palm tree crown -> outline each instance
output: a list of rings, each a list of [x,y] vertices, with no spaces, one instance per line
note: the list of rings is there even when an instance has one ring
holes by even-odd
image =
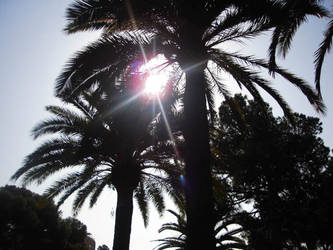
[[[138,101],[117,110],[123,101],[128,99],[128,93],[120,86],[110,87],[107,91],[95,86],[72,99],[67,107],[53,106],[48,106],[47,110],[53,114],[52,118],[41,122],[33,130],[33,136],[37,138],[47,135],[54,135],[25,159],[24,165],[12,176],[13,180],[21,177],[24,185],[34,182],[41,183],[48,177],[64,169],[68,170],[67,174],[48,188],[45,193],[50,199],[59,196],[58,207],[71,195],[78,191],[73,204],[73,209],[76,214],[88,198],[91,207],[96,203],[99,196],[105,188],[115,189],[118,194],[114,243],[114,249],[126,249],[126,242],[126,235],[129,241],[130,227],[128,233],[121,231],[121,224],[127,224],[120,218],[124,212],[130,209],[126,216],[130,226],[132,213],[132,200],[133,190],[146,226],[148,221],[148,201],[151,200],[161,215],[165,209],[162,189],[172,194],[172,187],[169,180],[180,174],[181,170],[171,164],[172,148],[168,143],[157,141],[152,132],[158,124],[156,118],[152,119],[151,105]],[[177,202],[177,196],[175,192],[173,197]]]

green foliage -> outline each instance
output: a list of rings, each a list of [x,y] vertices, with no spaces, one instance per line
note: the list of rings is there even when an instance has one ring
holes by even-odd
[[[59,214],[57,208],[52,201],[43,196],[33,193],[26,189],[13,186],[0,187],[0,203],[2,204],[0,208],[0,249],[7,250],[33,249],[76,250],[86,249],[85,242],[87,235],[86,226],[79,221],[73,218],[62,219]]]
[[[235,201],[247,202],[253,204],[254,210],[251,216],[245,213],[240,216],[240,222],[248,231],[249,243],[253,249],[279,249],[291,247],[298,247],[305,242],[309,249],[313,246],[323,246],[331,243],[327,234],[332,217],[326,211],[332,208],[331,198],[326,195],[331,188],[328,184],[328,180],[332,180],[329,148],[325,147],[323,142],[319,135],[322,129],[318,118],[310,117],[300,114],[294,114],[294,125],[289,124],[284,118],[275,118],[268,105],[263,109],[258,103],[238,95],[222,104],[220,108],[220,131],[214,142],[217,172],[224,176],[228,176],[232,184],[229,193]],[[236,108],[230,108],[230,103]]]
[[[86,241],[87,237],[87,227],[83,223],[78,220],[74,218],[69,217],[61,221],[61,225],[62,231],[66,233],[65,234],[67,237],[66,241],[68,242],[65,248],[69,250],[79,250],[88,249]]]

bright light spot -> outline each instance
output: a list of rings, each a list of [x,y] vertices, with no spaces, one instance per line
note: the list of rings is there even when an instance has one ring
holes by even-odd
[[[170,69],[167,64],[167,61],[164,56],[160,55],[158,55],[149,61],[144,65],[140,68],[140,71],[147,75],[146,76],[144,84],[144,93],[149,96],[159,96],[165,90],[168,80],[170,72]]]
[[[168,76],[164,73],[163,72],[161,73],[153,73],[149,74],[145,81],[145,83],[144,92],[149,95],[158,95],[162,93],[166,85],[168,80]]]

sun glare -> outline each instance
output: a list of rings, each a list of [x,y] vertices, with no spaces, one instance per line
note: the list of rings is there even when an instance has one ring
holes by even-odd
[[[144,71],[147,75],[145,79],[143,93],[149,96],[159,96],[165,89],[168,81],[169,73],[169,69],[165,68],[166,64],[166,59],[162,56],[157,56],[151,60],[141,67],[140,71]]]
[[[158,95],[162,93],[166,85],[168,78],[168,77],[165,73],[161,72],[163,73],[153,73],[149,74],[145,81],[145,83],[144,92],[149,95]]]

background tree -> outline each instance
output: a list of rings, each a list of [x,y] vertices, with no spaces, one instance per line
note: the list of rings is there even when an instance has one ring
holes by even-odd
[[[70,250],[76,250],[89,249],[87,245],[87,237],[89,237],[87,233],[87,227],[83,223],[78,220],[74,218],[69,217],[61,221],[61,230],[65,233],[66,237],[66,241],[67,243],[64,248]]]
[[[322,130],[319,119],[295,113],[294,125],[289,124],[285,118],[275,118],[268,104],[264,109],[254,101],[238,96],[222,103],[220,110],[220,134],[214,145],[217,149],[215,156],[221,163],[217,171],[232,182],[232,187],[229,194],[238,202],[248,202],[253,205],[254,210],[250,216],[244,214],[241,224],[249,231],[249,243],[253,249],[278,249],[294,247],[300,250],[302,243],[306,243],[308,249],[331,244],[326,237],[326,232],[331,222],[323,221],[324,212],[331,208],[331,198],[323,197],[329,188],[326,180],[331,178],[331,167],[328,163],[330,158],[329,151],[319,136]]]
[[[186,143],[186,201],[189,234],[188,239],[188,249],[193,249],[204,240],[208,249],[214,248],[213,231],[213,204],[212,195],[208,127],[206,103],[212,108],[211,88],[208,84],[209,80],[223,95],[228,96],[228,92],[219,77],[207,67],[209,59],[218,69],[231,75],[239,85],[244,86],[257,100],[262,101],[256,86],[265,90],[277,100],[287,114],[290,113],[287,105],[275,90],[269,86],[268,82],[247,66],[251,65],[267,68],[272,72],[277,72],[299,88],[316,108],[322,111],[323,107],[319,100],[310,87],[300,79],[279,68],[275,62],[277,47],[286,55],[290,46],[292,38],[300,24],[304,22],[307,16],[311,15],[319,17],[328,14],[315,0],[299,1],[268,1],[264,0],[257,2],[232,0],[228,1],[202,0],[193,2],[185,1],[100,1],[87,0],[76,1],[69,7],[67,12],[68,24],[65,30],[70,33],[85,30],[104,29],[104,37],[120,31],[145,31],[153,35],[157,50],[152,53],[163,53],[170,63],[176,62],[184,72],[186,84],[184,98],[184,135]],[[267,62],[217,49],[217,46],[227,42],[255,36],[273,28],[272,42],[269,50],[271,59]],[[73,84],[80,87],[89,77],[82,77],[81,72],[86,73],[87,68],[79,69],[83,64],[74,58],[61,76],[57,84],[58,96],[70,77],[77,75],[81,80]],[[106,57],[89,72],[91,76],[106,68],[113,67],[119,69],[119,64],[126,65],[113,57],[113,62],[103,66]],[[99,58],[96,53],[94,58]],[[85,64],[90,64],[86,59]]]
[[[23,188],[19,188],[14,186],[6,186],[0,188],[0,200],[1,204],[0,213],[0,249],[6,250],[41,249],[61,249],[78,250],[87,249],[85,245],[85,240],[87,236],[86,226],[76,219],[70,218],[63,220],[53,202],[45,197],[41,196]]]

